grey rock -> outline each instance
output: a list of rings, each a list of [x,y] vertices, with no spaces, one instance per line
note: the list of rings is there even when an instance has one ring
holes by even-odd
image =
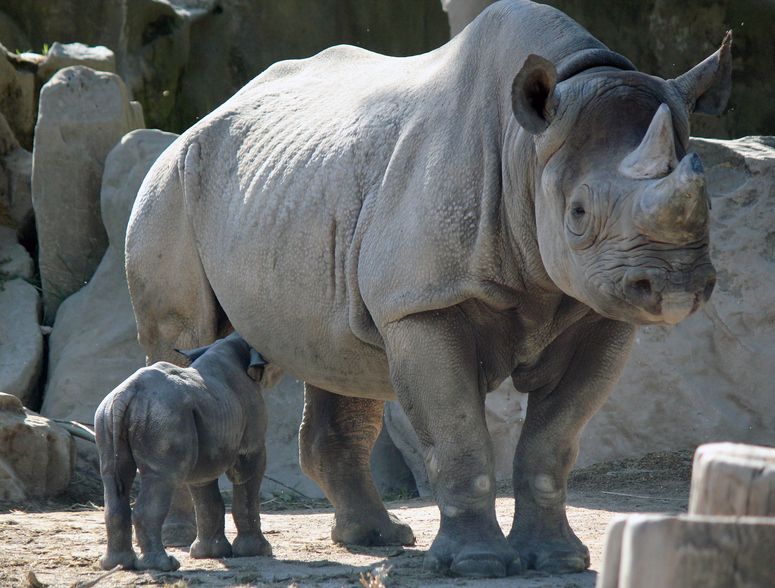
[[[42,87],[58,71],[70,66],[80,65],[88,67],[96,71],[116,73],[116,62],[114,52],[103,46],[92,47],[79,43],[62,44],[58,42],[54,42],[43,60],[39,64],[37,72],[38,84]]]
[[[16,396],[26,405],[34,405],[37,401],[38,389],[43,363],[43,339],[39,324],[41,305],[37,290],[27,280],[33,277],[33,261],[26,251],[16,240],[16,232],[11,228],[0,226],[0,391]]]
[[[33,278],[34,274],[34,264],[33,260],[27,251],[17,242],[15,232],[12,228],[0,225],[0,274],[4,283],[10,280],[15,280],[20,278],[29,280]]]
[[[98,405],[109,392],[137,369],[145,365],[145,356],[137,340],[137,331],[124,273],[124,234],[135,196],[146,173],[161,152],[176,139],[176,135],[156,130],[138,130],[127,134],[106,158],[101,190],[102,219],[110,244],[93,277],[86,286],[65,300],[59,310],[50,339],[48,379],[41,413],[49,417],[91,424]]]
[[[75,443],[71,435],[51,421],[25,409],[15,396],[0,393],[0,500],[20,501],[35,497],[50,497],[60,493],[66,489],[70,482],[76,459]]]
[[[38,105],[35,73],[39,56],[17,55],[7,50],[4,46],[0,45],[0,111],[6,118],[14,135],[26,149],[32,149],[33,137]]]
[[[84,286],[91,278],[109,243],[100,214],[100,185],[106,156],[125,134],[144,125],[142,118],[130,103],[125,85],[117,75],[105,72],[97,72],[81,65],[61,70],[42,88],[33,155],[32,196],[39,236],[39,259],[46,323],[51,324],[61,301]]]
[[[772,354],[775,343],[775,233],[772,224],[775,213],[775,137],[748,137],[733,141],[691,139],[690,150],[699,154],[705,167],[711,202],[711,256],[719,277],[710,301],[692,317],[672,327],[641,327],[629,362],[613,394],[583,432],[578,466],[614,459],[641,456],[649,452],[692,448],[708,441],[729,441],[775,446],[775,432],[769,415],[775,414],[775,396],[772,392],[775,370]]]
[[[5,117],[0,112],[0,214],[9,216],[8,223],[17,228],[19,232],[24,232],[31,227],[34,221],[31,194],[32,154],[23,148],[16,139]]]

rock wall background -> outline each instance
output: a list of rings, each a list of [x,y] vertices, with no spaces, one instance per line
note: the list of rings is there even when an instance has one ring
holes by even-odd
[[[0,0],[0,41],[10,52],[41,51],[44,44],[77,42],[93,46],[105,46],[116,54],[116,71],[124,80],[134,98],[142,104],[148,127],[179,133],[227,99],[247,82],[277,60],[308,57],[329,46],[345,43],[392,55],[407,55],[425,52],[447,42],[449,31],[446,18],[437,0],[274,0]]]
[[[138,185],[158,155],[180,131],[226,99],[244,83],[277,59],[308,56],[331,44],[347,42],[394,55],[417,53],[439,46],[490,1],[382,0],[371,3],[340,0],[304,0],[261,2],[257,0],[27,0],[0,0],[0,76],[0,392],[9,393],[45,417],[90,423],[98,402],[143,363],[123,272],[123,235]],[[712,200],[712,256],[719,272],[716,292],[704,310],[676,326],[643,328],[621,382],[582,436],[578,466],[662,450],[688,449],[707,441],[733,441],[775,445],[775,397],[773,393],[775,334],[775,137],[754,136],[732,141],[693,139],[692,148],[704,159]],[[725,138],[753,134],[775,135],[775,102],[770,99],[775,43],[764,32],[775,18],[775,4],[760,2],[712,2],[551,1],[646,72],[675,77],[714,51],[727,28],[735,29],[733,97],[727,115],[693,120],[693,133]],[[293,488],[309,497],[323,494],[298,466],[298,431],[303,399],[302,382],[289,375],[266,395],[270,418],[266,491],[277,492]],[[389,403],[371,465],[381,490],[430,492],[418,444],[397,403]],[[498,478],[507,478],[528,400],[507,381],[487,399],[487,421],[495,444]],[[55,484],[33,481],[26,487],[20,482],[28,473],[0,472],[0,496],[30,496],[57,493],[74,465],[68,456]],[[24,438],[44,426],[55,438],[71,439],[50,420],[27,419],[13,402],[6,402],[14,438]],[[0,424],[0,463],[18,464],[19,444],[1,442],[9,437]],[[79,439],[79,455],[95,462],[94,447]],[[51,44],[46,55],[23,51]],[[87,115],[86,103],[100,111],[100,116]]]

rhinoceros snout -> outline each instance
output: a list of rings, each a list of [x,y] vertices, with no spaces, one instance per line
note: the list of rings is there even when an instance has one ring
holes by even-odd
[[[624,296],[627,302],[651,315],[649,318],[655,322],[674,324],[690,315],[709,299],[716,283],[716,272],[711,264],[703,264],[687,274],[683,272],[669,272],[661,268],[631,268],[625,275],[623,283]]]

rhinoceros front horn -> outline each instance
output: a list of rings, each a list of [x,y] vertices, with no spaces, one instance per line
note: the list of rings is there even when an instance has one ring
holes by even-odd
[[[686,155],[671,174],[649,187],[635,204],[633,218],[635,225],[653,240],[676,245],[686,245],[700,241],[707,236],[709,220],[709,202],[706,191],[706,183],[703,167],[698,155],[691,153]]]
[[[651,122],[646,134],[638,147],[623,159],[618,170],[625,176],[632,179],[654,179],[664,177],[678,166],[678,162],[675,153],[674,134],[670,109],[666,104],[661,104]]]

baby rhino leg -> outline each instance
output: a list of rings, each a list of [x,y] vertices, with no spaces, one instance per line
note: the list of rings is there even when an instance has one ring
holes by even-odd
[[[193,499],[196,513],[197,536],[190,549],[190,556],[198,559],[205,558],[232,557],[232,548],[227,539],[224,532],[224,523],[225,509],[217,479],[203,485],[188,485]]]
[[[235,483],[233,489],[233,498],[232,513],[238,533],[233,545],[233,556],[238,557],[261,556],[272,556],[272,547],[262,533],[261,528],[259,511],[260,497],[260,488],[264,470],[262,465],[252,478],[241,484]]]

